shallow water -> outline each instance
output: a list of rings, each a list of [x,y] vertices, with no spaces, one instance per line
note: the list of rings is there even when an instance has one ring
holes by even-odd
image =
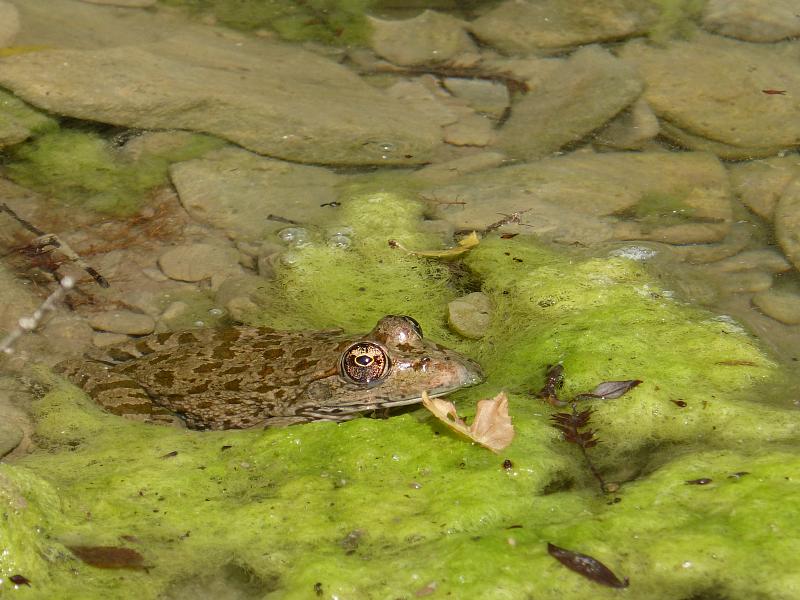
[[[7,333],[0,407],[0,497],[10,518],[1,527],[8,551],[0,559],[0,593],[13,588],[29,597],[258,598],[519,597],[600,598],[619,593],[569,571],[546,554],[547,541],[596,557],[629,582],[637,598],[792,598],[798,596],[796,517],[797,363],[800,358],[800,77],[796,69],[800,28],[790,2],[586,2],[428,4],[431,12],[394,4],[223,2],[84,2],[77,0],[13,0],[0,3],[0,220],[1,332]],[[452,396],[468,416],[478,400],[508,389],[517,438],[500,456],[458,439],[421,409],[392,419],[313,424],[269,432],[185,432],[135,423],[102,412],[41,367],[156,332],[242,323],[288,329],[369,330],[383,314],[410,314],[428,336],[481,362],[488,382]],[[565,365],[564,399],[609,380],[640,379],[645,383],[622,398],[591,403],[601,446],[588,452],[615,492],[603,494],[578,449],[564,442],[548,421],[557,410],[534,397],[551,363]],[[129,547],[140,553],[149,568],[103,569],[77,561],[69,546]],[[438,256],[475,230],[481,243],[457,256]],[[458,299],[482,291],[485,314]],[[37,317],[36,309],[53,293],[52,309]],[[64,276],[76,284],[59,292]]]

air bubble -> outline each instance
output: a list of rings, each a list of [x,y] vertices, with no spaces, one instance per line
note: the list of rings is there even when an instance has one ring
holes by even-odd
[[[328,240],[328,245],[333,248],[346,249],[351,245],[351,241],[349,237],[339,234],[331,236]]]
[[[292,252],[286,252],[280,255],[280,263],[287,267],[292,267],[298,264],[300,260],[299,254]]]
[[[307,230],[303,228],[293,227],[285,228],[279,231],[277,235],[281,241],[288,245],[298,246],[303,245],[308,243],[308,237],[309,238]]]

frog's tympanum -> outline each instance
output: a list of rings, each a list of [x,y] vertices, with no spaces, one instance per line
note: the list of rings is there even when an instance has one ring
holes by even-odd
[[[294,424],[318,420],[345,421],[361,413],[419,403],[423,389],[435,397],[482,381],[480,366],[455,352],[424,339],[418,322],[407,316],[385,316],[364,336],[344,336],[341,331],[295,332],[241,326],[222,329],[203,329],[155,334],[107,350],[102,357],[62,362],[57,369],[86,391],[109,412],[145,421],[183,423],[194,429],[230,429]]]

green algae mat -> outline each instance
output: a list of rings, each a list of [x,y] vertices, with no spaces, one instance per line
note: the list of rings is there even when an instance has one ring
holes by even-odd
[[[391,194],[372,194],[343,201],[340,224],[352,227],[352,245],[345,249],[318,244],[298,249],[261,300],[263,308],[251,321],[281,327],[368,329],[382,314],[411,314],[430,336],[480,361],[488,377],[483,385],[451,396],[462,414],[472,415],[476,401],[506,389],[517,438],[500,455],[457,437],[422,409],[383,420],[364,418],[341,424],[318,423],[266,431],[192,432],[139,424],[101,412],[79,390],[56,381],[36,406],[38,451],[20,461],[0,465],[0,596],[27,598],[357,598],[479,598],[794,599],[800,597],[800,478],[798,413],[789,400],[789,376],[736,323],[677,301],[636,262],[620,258],[582,258],[554,253],[523,237],[504,239],[489,235],[463,259],[466,269],[390,249],[387,240],[396,239],[406,248],[436,248],[437,238],[419,233],[421,206]],[[566,375],[562,398],[588,391],[603,380],[641,379],[643,383],[618,399],[582,401],[595,410],[591,423],[602,443],[589,451],[597,470],[620,487],[612,495],[601,492],[577,446],[566,443],[550,420],[556,409],[535,397],[549,364],[563,363]],[[481,341],[460,340],[445,328],[445,303],[478,285],[494,304],[491,330]],[[626,589],[609,588],[571,571],[547,553],[548,543],[594,557],[630,584]],[[108,548],[88,563],[75,556],[88,546]]]

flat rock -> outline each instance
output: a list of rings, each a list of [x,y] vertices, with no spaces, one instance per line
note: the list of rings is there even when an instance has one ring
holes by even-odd
[[[344,164],[416,164],[426,162],[441,143],[441,134],[437,123],[361,80],[355,73],[329,59],[291,45],[254,38],[233,39],[181,32],[166,40],[147,44],[91,50],[54,49],[15,55],[0,61],[0,84],[32,104],[48,111],[76,118],[145,129],[185,129],[213,134],[259,153],[300,162]]]
[[[470,114],[460,119],[455,123],[448,125],[443,128],[443,138],[447,143],[458,146],[471,146],[484,147],[490,144],[494,137],[493,122],[486,117],[478,114]]]
[[[757,293],[752,299],[753,304],[769,317],[788,325],[796,325],[800,324],[800,295],[790,291],[774,289],[770,289],[765,291]]]
[[[620,150],[631,150],[640,149],[648,142],[655,138],[660,131],[658,119],[646,101],[641,97],[616,117],[605,127],[594,136],[594,143]]]
[[[800,269],[800,176],[788,184],[779,200],[775,210],[774,219],[775,234],[778,242],[787,258],[794,264],[795,268]]]
[[[336,186],[342,178],[325,168],[300,165],[265,158],[241,149],[229,148],[208,154],[203,158],[171,165],[170,175],[185,209],[197,220],[221,229],[234,239],[260,239],[268,233],[287,227],[287,223],[268,219],[271,215],[308,224],[325,224],[331,217],[332,206],[325,206],[337,199]]]
[[[196,282],[219,275],[238,273],[240,271],[238,263],[240,253],[234,248],[202,243],[194,243],[175,247],[168,250],[159,257],[158,263],[165,275],[171,279],[188,282]]]
[[[530,159],[543,157],[570,143],[577,142],[606,123],[638,98],[643,89],[643,84],[632,68],[598,46],[590,46],[577,51],[564,63],[563,68],[553,72],[543,80],[540,86],[532,90],[513,105],[510,117],[498,133],[497,146],[514,158]]]
[[[778,251],[767,248],[748,250],[724,259],[713,264],[714,268],[721,272],[739,272],[749,270],[761,270],[773,273],[780,273],[792,269],[792,265]]]
[[[389,20],[367,17],[372,29],[370,45],[377,54],[398,65],[409,66],[447,61],[461,53],[475,50],[475,45],[467,34],[465,22],[449,15],[429,10],[426,10],[411,19]]]
[[[773,157],[745,162],[735,163],[728,165],[731,183],[734,192],[747,207],[759,216],[772,222],[775,207],[786,186],[796,177],[800,177],[800,157],[795,152],[783,157]]]
[[[639,40],[630,42],[621,49],[620,57],[636,67],[647,83],[645,98],[661,120],[661,133],[687,148],[711,151],[723,158],[736,159],[769,156],[800,144],[800,72],[797,68],[800,45],[789,43],[769,45],[759,45],[699,33],[689,41],[674,41],[662,48]],[[785,90],[785,94],[767,94],[763,90]]]
[[[799,6],[797,0],[708,0],[703,11],[701,23],[705,29],[726,36],[752,42],[773,42],[800,35],[800,19],[798,15]]]
[[[561,0],[542,0],[532,1],[508,0],[471,23],[471,30],[480,40],[509,54],[519,54],[541,52],[557,52],[567,48],[596,42],[616,40],[645,33],[658,17],[660,11],[653,2],[634,0],[580,0],[566,3]]]
[[[14,42],[20,27],[19,14],[16,6],[6,1],[0,0],[0,48],[11,46]]]
[[[474,110],[498,118],[502,116],[510,102],[508,89],[505,84],[493,81],[450,77],[443,80],[444,87],[456,97],[462,99]]]
[[[539,234],[560,241],[590,243],[613,239],[648,240],[680,244],[704,244],[722,240],[731,228],[730,192],[725,169],[714,156],[703,153],[632,153],[576,153],[526,164],[518,164],[463,176],[455,183],[432,187],[423,191],[424,197],[436,199],[434,215],[455,223],[457,229],[482,229],[500,219],[499,215],[525,211],[520,217],[524,225],[505,225],[501,231]],[[452,200],[463,204],[446,204]]]
[[[131,335],[145,335],[153,332],[155,325],[154,319],[148,315],[122,310],[114,310],[95,314],[90,317],[89,323],[92,328],[99,331],[103,331],[111,333]]]
[[[480,151],[470,155],[444,162],[429,165],[414,172],[411,176],[430,184],[441,184],[455,180],[464,175],[488,169],[502,165],[508,158],[500,152]],[[428,198],[432,202],[436,202],[436,198]]]

